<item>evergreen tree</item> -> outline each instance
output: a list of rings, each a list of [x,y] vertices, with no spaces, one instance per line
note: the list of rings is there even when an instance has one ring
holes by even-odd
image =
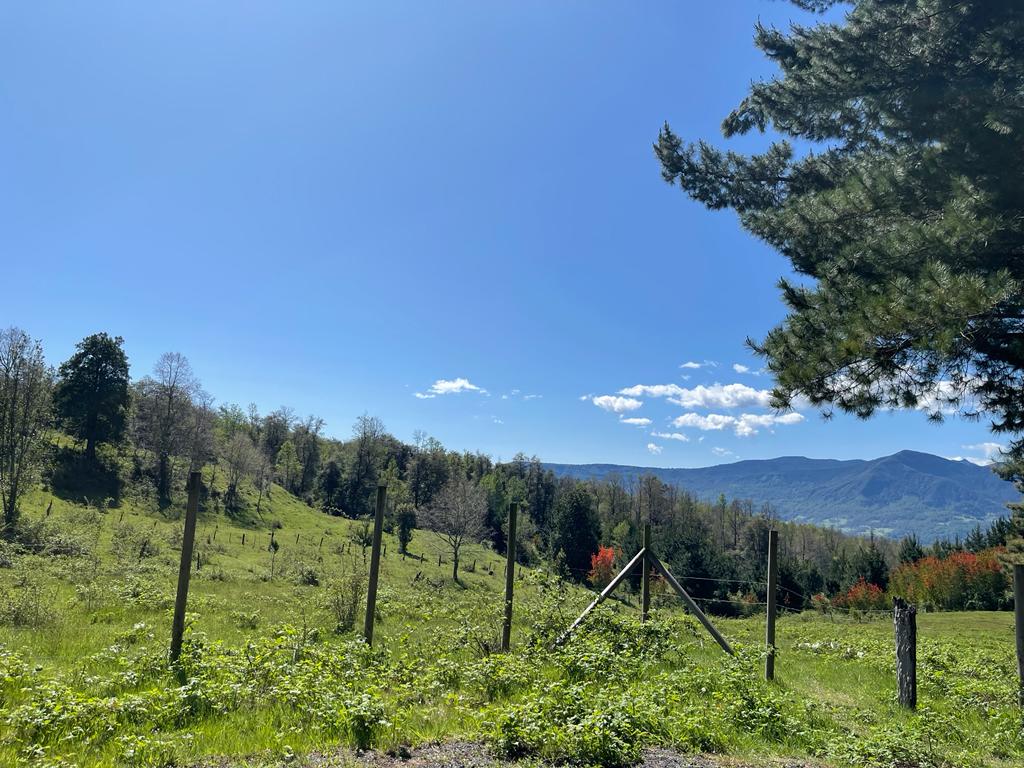
[[[1024,427],[1024,171],[1024,3],[1011,0],[853,0],[842,21],[779,30],[757,26],[755,44],[781,69],[778,78],[756,83],[722,125],[726,137],[769,129],[813,149],[800,153],[788,139],[774,142],[764,153],[749,156],[682,141],[666,124],[655,147],[664,178],[712,209],[733,208],[746,229],[785,255],[802,280],[780,282],[789,316],[755,347],[775,376],[774,405],[788,407],[798,395],[827,410],[837,408],[866,418],[880,409],[917,407],[936,419],[953,410],[991,414],[995,430],[1020,436]],[[837,0],[797,0],[800,6],[823,11]],[[1011,444],[1012,456],[1024,459],[1024,442]],[[1010,477],[1024,477],[1024,461],[1010,468]]]
[[[116,442],[122,439],[126,431],[129,402],[129,364],[123,349],[123,339],[102,332],[85,338],[76,345],[76,352],[60,366],[54,396],[55,411],[65,430],[73,436],[86,441],[86,457],[91,460],[95,458],[98,442]]]
[[[598,551],[600,536],[600,525],[589,493],[580,485],[561,493],[554,507],[554,530],[551,548],[554,553],[564,558],[564,564],[572,578],[580,581],[584,580],[591,567],[591,556]]]
[[[868,583],[877,585],[884,590],[888,584],[889,570],[883,554],[873,538],[865,545],[860,546],[850,560],[849,583],[854,583],[861,578]]]
[[[403,503],[398,506],[396,513],[396,529],[399,546],[399,552],[403,554],[407,552],[408,546],[412,539],[413,534],[417,521],[415,509],[410,503]]]
[[[337,461],[331,459],[327,464],[320,476],[319,483],[320,494],[322,501],[323,507],[328,511],[334,512],[337,506],[339,494],[342,486],[342,473]]]
[[[897,556],[899,563],[913,563],[922,558],[925,554],[916,535],[910,535],[900,540]]]

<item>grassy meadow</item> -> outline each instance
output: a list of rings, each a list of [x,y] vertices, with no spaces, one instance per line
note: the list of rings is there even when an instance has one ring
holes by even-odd
[[[451,580],[450,553],[434,535],[418,530],[404,559],[394,536],[386,534],[374,647],[361,641],[366,562],[365,523],[325,516],[275,486],[257,515],[233,521],[208,503],[200,515],[181,682],[166,663],[182,525],[180,508],[157,512],[149,500],[126,497],[118,507],[100,509],[37,491],[24,504],[36,551],[0,550],[0,766],[188,766],[226,755],[237,765],[301,764],[310,752],[336,748],[394,750],[435,740],[471,739],[505,759],[611,765],[634,763],[646,745],[763,760],[783,756],[839,766],[1013,766],[1024,762],[1024,734],[1015,700],[1012,615],[1001,613],[922,614],[919,618],[919,711],[905,713],[896,706],[892,628],[888,618],[788,613],[779,618],[777,680],[770,685],[761,680],[763,617],[716,621],[739,652],[728,658],[670,596],[656,589],[654,619],[641,626],[634,597],[608,601],[564,647],[550,651],[550,643],[593,596],[538,569],[517,571],[513,652],[496,654],[502,613],[503,559],[476,544],[463,553],[461,582]],[[245,508],[257,506],[250,488]]]

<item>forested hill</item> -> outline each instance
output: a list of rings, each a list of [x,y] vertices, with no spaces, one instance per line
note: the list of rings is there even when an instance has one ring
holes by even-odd
[[[997,477],[990,468],[913,451],[905,451],[873,460],[825,460],[791,456],[765,460],[750,460],[702,468],[655,468],[601,464],[546,464],[556,475],[581,479],[605,479],[617,473],[625,483],[649,473],[668,484],[680,487],[702,498],[713,499],[721,493],[730,498],[751,498],[758,503],[769,502],[782,518],[831,525],[853,533],[873,532],[896,537],[915,532],[924,541],[965,535],[977,524],[984,526],[1007,513],[1005,503],[1020,498],[1013,485]]]

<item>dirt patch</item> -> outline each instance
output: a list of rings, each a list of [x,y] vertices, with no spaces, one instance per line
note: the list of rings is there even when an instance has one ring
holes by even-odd
[[[203,764],[209,768],[239,768],[251,766],[290,766],[294,768],[508,768],[516,764],[493,757],[482,744],[470,742],[446,742],[386,753],[373,751],[359,754],[344,749],[310,753],[294,761],[248,759],[243,761],[219,761]],[[822,764],[775,759],[752,762],[740,758],[683,754],[672,750],[656,748],[645,750],[643,760],[636,768],[823,768]]]

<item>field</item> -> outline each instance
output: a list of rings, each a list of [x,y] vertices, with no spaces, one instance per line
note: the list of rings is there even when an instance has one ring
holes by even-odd
[[[0,551],[0,766],[158,766],[199,764],[226,756],[230,765],[302,764],[310,753],[338,748],[395,750],[435,741],[472,740],[502,759],[628,765],[650,746],[763,760],[786,756],[840,766],[1011,766],[1024,761],[1024,734],[1015,700],[1011,615],[998,613],[922,614],[919,619],[919,710],[911,715],[896,707],[890,620],[812,614],[784,615],[778,623],[778,677],[773,685],[761,681],[762,617],[716,621],[740,653],[728,658],[667,594],[655,594],[654,620],[640,625],[635,600],[608,601],[570,642],[552,653],[548,644],[590,600],[593,594],[537,569],[517,572],[513,652],[495,653],[500,627],[503,560],[479,545],[463,554],[460,584],[451,580],[450,555],[431,533],[416,531],[407,559],[399,556],[396,538],[386,534],[375,644],[369,649],[361,639],[365,524],[324,516],[275,486],[259,517],[233,521],[211,510],[201,514],[181,682],[165,664],[181,530],[180,508],[157,513],[140,499],[103,509],[55,498],[36,492],[25,505],[38,552]]]

